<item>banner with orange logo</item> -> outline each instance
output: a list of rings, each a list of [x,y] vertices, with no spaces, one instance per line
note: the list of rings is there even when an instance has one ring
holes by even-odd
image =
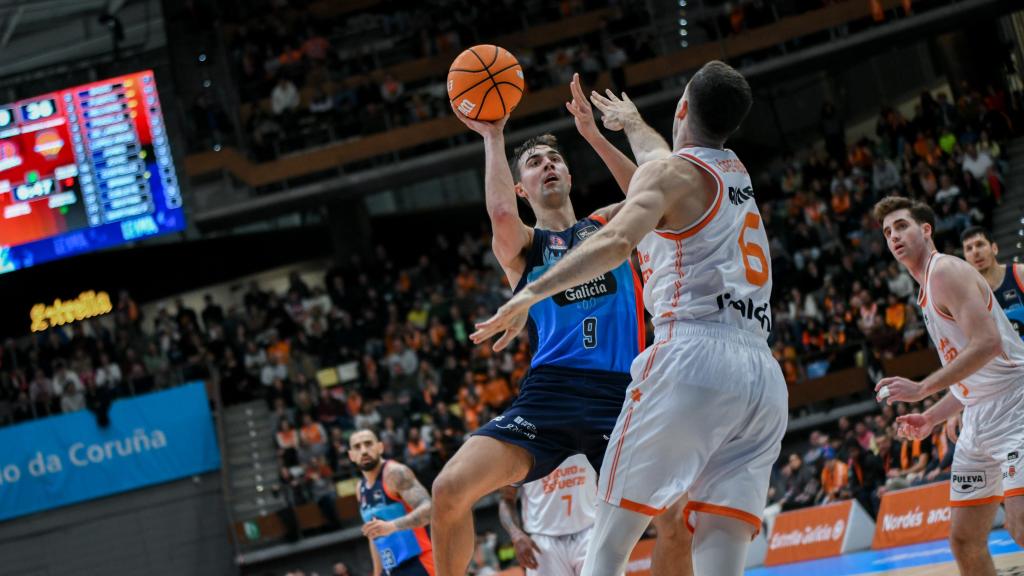
[[[872,549],[881,549],[947,538],[950,530],[951,511],[949,501],[949,481],[885,493],[882,499]]]
[[[837,503],[783,513],[777,517],[768,540],[768,549],[764,564],[768,566],[804,561],[838,555],[846,552],[865,549],[870,545],[874,524],[861,506],[854,501],[845,501]]]

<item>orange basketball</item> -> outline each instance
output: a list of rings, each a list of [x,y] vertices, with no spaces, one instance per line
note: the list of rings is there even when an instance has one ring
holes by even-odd
[[[486,121],[498,120],[514,110],[521,98],[525,87],[523,71],[517,60],[509,51],[495,45],[476,45],[462,52],[454,61],[448,73],[448,94],[453,106],[470,119]]]

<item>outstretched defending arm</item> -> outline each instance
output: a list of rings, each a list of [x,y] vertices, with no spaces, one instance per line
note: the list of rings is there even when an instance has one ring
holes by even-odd
[[[671,154],[671,149],[668,143],[652,128],[644,122],[638,110],[626,94],[622,93],[621,99],[610,90],[606,90],[606,97],[593,90],[591,94],[592,103],[602,112],[602,119],[605,127],[613,131],[624,130],[638,165],[642,165],[648,162],[663,158]]]
[[[566,103],[566,107],[573,116],[578,130],[581,135],[591,146],[599,156],[612,174],[623,193],[627,194],[630,181],[638,166],[609,141],[599,130],[594,119],[592,108],[583,93],[578,74],[574,74],[570,87],[573,98],[570,102]]]

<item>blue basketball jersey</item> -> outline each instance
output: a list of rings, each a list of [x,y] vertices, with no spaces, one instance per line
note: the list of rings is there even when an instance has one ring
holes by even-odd
[[[364,522],[367,523],[374,519],[393,521],[407,514],[411,510],[398,494],[392,494],[384,484],[385,470],[390,461],[385,460],[376,481],[371,485],[367,486],[364,478],[359,483],[359,499],[360,513]],[[432,550],[427,528],[416,528],[411,530],[399,531],[386,536],[376,538],[372,541],[378,552],[384,569],[389,572],[406,562]]]
[[[531,367],[552,366],[628,374],[632,360],[644,350],[645,336],[641,282],[630,261],[626,260],[615,269],[589,281],[534,304],[530,309],[528,325],[533,353]],[[572,249],[597,232],[603,224],[599,217],[593,216],[579,221],[570,228],[559,232],[536,229],[523,276],[516,288],[517,292],[540,276]]]
[[[1002,284],[993,291],[996,299],[1017,332],[1024,338],[1024,286],[1017,274],[1013,264],[1005,265],[1006,270]]]

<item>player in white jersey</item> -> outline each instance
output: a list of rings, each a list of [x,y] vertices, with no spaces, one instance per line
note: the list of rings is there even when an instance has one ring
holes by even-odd
[[[597,518],[583,575],[621,575],[630,553],[651,519],[688,493],[687,524],[694,526],[693,563],[695,574],[742,575],[748,544],[761,525],[771,468],[778,455],[788,416],[786,384],[765,340],[771,328],[769,301],[772,283],[768,245],[747,172],[735,154],[722,146],[748,113],[752,100],[749,86],[741,74],[722,62],[712,61],[691,78],[678,105],[673,126],[674,151],[641,165],[632,178],[626,200],[608,225],[517,294],[472,336],[477,343],[503,332],[495,347],[503,348],[523,329],[530,306],[544,297],[582,283],[610,269],[637,246],[646,280],[644,299],[655,325],[657,343],[634,360],[626,400],[610,441],[600,473]],[[622,123],[629,137],[650,129],[633,121]],[[591,97],[599,107],[615,111],[609,101]]]
[[[876,388],[879,400],[916,402],[947,389],[951,391],[925,413],[902,416],[896,420],[902,436],[919,439],[929,436],[934,428],[963,409],[963,424],[952,463],[950,494],[952,512],[950,544],[962,575],[995,576],[996,572],[988,547],[988,535],[1000,502],[1005,502],[1007,528],[1017,544],[1024,545],[1024,472],[1018,471],[1024,452],[1024,345],[999,305],[993,306],[994,294],[986,281],[971,265],[956,257],[937,253],[932,238],[936,215],[926,204],[899,197],[886,197],[875,206],[874,215],[882,227],[890,251],[920,284],[919,303],[931,338],[938,351],[943,367],[918,383],[899,376],[881,379]]]
[[[527,576],[579,576],[583,567],[594,518],[597,496],[596,473],[585,456],[578,454],[568,458],[546,477],[525,484],[520,488],[510,486],[503,489],[499,510],[501,523],[512,539],[519,564],[525,568]],[[522,493],[522,524],[517,520],[516,501]]]

